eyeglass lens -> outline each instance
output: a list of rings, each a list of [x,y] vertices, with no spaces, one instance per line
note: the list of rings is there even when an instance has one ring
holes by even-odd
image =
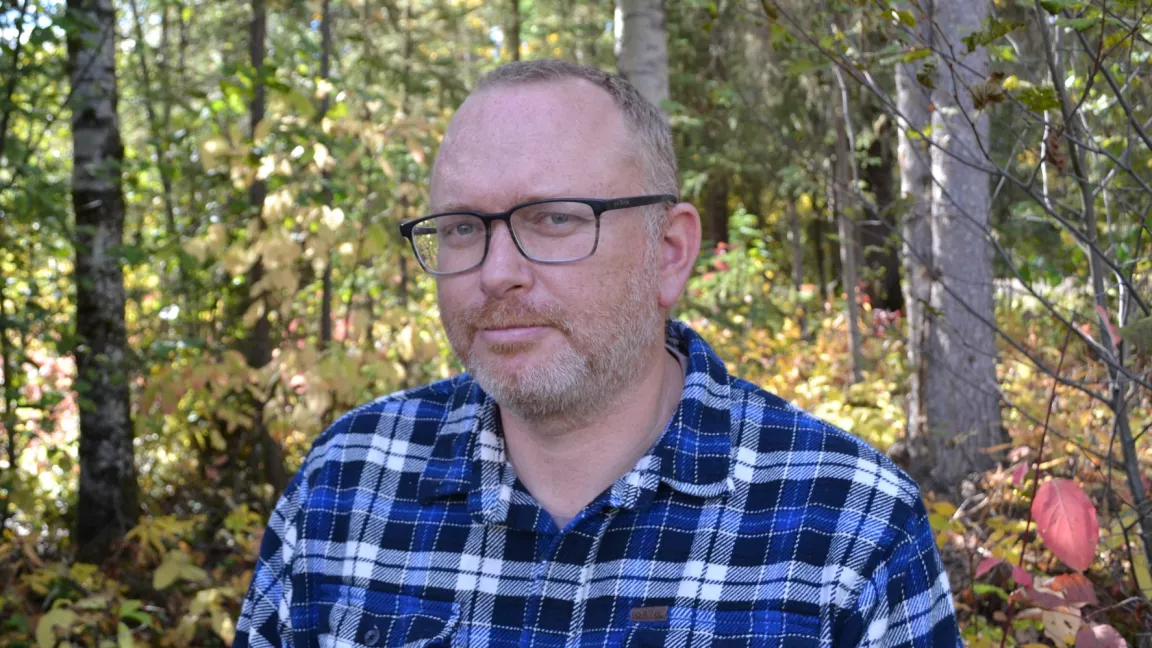
[[[595,248],[597,232],[596,216],[592,207],[584,203],[564,202],[545,202],[521,207],[512,213],[510,220],[513,234],[526,256],[535,261],[559,262],[576,260],[589,256]],[[442,273],[461,272],[480,265],[484,260],[487,235],[484,220],[472,214],[446,214],[419,222],[412,232],[412,239],[421,260],[429,270]]]

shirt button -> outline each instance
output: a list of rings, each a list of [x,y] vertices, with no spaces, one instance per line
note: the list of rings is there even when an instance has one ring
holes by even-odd
[[[380,638],[380,633],[377,627],[374,626],[365,633],[364,637],[364,641],[367,646],[376,646]]]

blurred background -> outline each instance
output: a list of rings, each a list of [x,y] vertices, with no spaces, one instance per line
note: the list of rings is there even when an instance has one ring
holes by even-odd
[[[439,324],[433,286],[397,233],[398,222],[426,213],[429,168],[451,113],[485,72],[509,60],[555,57],[622,72],[666,112],[678,150],[684,198],[699,206],[706,248],[676,314],[704,333],[733,371],[885,450],[922,485],[969,645],[1148,645],[1152,594],[1152,439],[1152,92],[1147,83],[1152,31],[1148,2],[1136,0],[871,0],[616,0],[296,0],[0,0],[0,632],[0,646],[229,646],[268,514],[317,435],[340,414],[372,398],[459,372]]]

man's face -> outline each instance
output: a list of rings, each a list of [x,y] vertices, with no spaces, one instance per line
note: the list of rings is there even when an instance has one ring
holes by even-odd
[[[454,350],[481,385],[503,406],[526,418],[583,417],[612,402],[641,371],[663,334],[657,295],[656,255],[646,239],[643,208],[606,212],[601,220],[599,242],[594,256],[571,264],[549,265],[532,262],[519,253],[505,224],[495,224],[486,262],[474,271],[438,278],[438,296],[442,319]],[[441,148],[432,179],[431,198],[433,212],[463,209],[497,213],[525,201],[557,197],[608,198],[643,194],[643,170],[624,121],[607,93],[580,79],[492,89],[470,98],[457,113]]]

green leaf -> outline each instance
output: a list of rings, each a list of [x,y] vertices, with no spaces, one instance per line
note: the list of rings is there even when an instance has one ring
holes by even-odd
[[[1048,110],[1055,110],[1060,108],[1061,104],[1054,88],[1050,87],[1043,86],[1039,87],[1029,87],[1014,93],[1015,97],[1031,111],[1038,113]]]
[[[1024,23],[1004,20],[993,19],[986,22],[981,31],[974,32],[961,39],[970,53],[979,47],[988,45],[1006,35],[1024,27]]]
[[[930,89],[935,89],[935,80],[936,64],[931,62],[925,64],[921,70],[917,72],[916,77],[917,81],[924,87]]]
[[[915,27],[918,23],[915,17],[911,12],[902,10],[893,10],[892,13],[893,18],[903,25],[910,27]]]
[[[918,47],[902,54],[898,59],[900,63],[908,63],[920,60],[926,59],[932,56],[932,49],[925,47]]]
[[[1131,322],[1119,330],[1120,335],[1122,339],[1130,344],[1138,353],[1145,354],[1152,354],[1152,316],[1147,317]]]
[[[994,594],[1005,600],[1009,600],[1009,594],[1001,588],[991,584],[975,582],[972,584],[973,592],[978,595]]]
[[[1058,15],[1065,10],[1076,10],[1081,8],[1082,4],[1075,0],[1041,0],[1041,5],[1049,14],[1054,16]]]

